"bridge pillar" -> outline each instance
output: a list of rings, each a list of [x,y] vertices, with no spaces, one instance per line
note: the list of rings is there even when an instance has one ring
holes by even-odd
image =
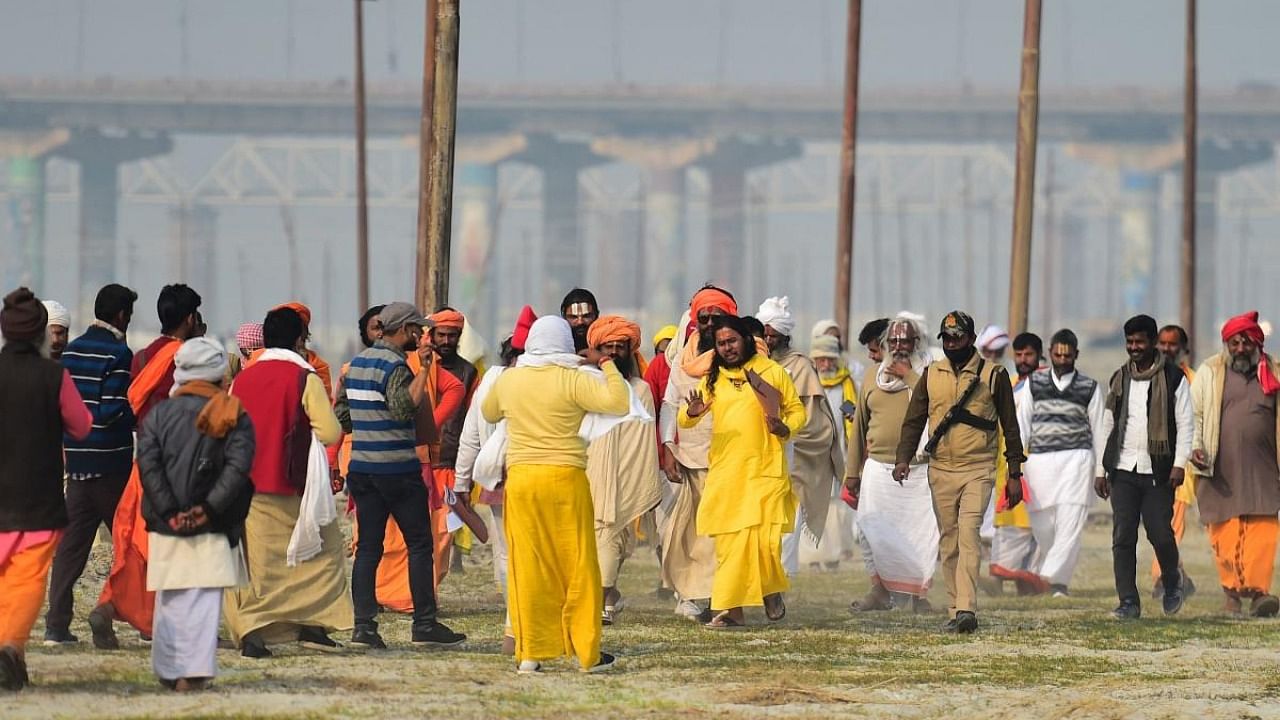
[[[171,253],[174,282],[181,282],[189,285],[202,293],[215,294],[217,285],[216,265],[217,257],[217,211],[207,205],[184,203],[169,210]]]
[[[486,303],[484,289],[490,276],[492,252],[496,242],[498,181],[499,166],[528,148],[528,140],[522,133],[498,136],[463,136],[457,143],[457,167],[455,171],[455,223],[457,241],[452,257],[452,275],[456,280],[452,284],[450,303],[461,310],[476,325],[487,329],[493,327],[496,303]]]
[[[1196,210],[1196,340],[1195,357],[1204,358],[1220,346],[1219,337],[1220,325],[1228,316],[1254,308],[1227,308],[1226,291],[1232,280],[1223,276],[1220,263],[1224,252],[1218,230],[1219,187],[1222,176],[1247,166],[1267,161],[1273,157],[1273,145],[1267,142],[1218,142],[1201,140],[1197,156]]]
[[[749,250],[747,243],[745,190],[747,173],[756,168],[798,157],[804,152],[800,141],[749,141],[735,138],[717,142],[716,149],[698,163],[708,171],[710,186],[708,272],[710,281],[739,293],[746,289],[746,272]]]
[[[655,325],[676,322],[692,290],[686,276],[686,170],[715,150],[716,140],[666,139],[634,139],[611,137],[594,140],[592,147],[598,154],[618,159],[643,168],[645,174],[644,197],[644,235],[641,267],[637,269],[644,294],[646,320]]]
[[[79,187],[80,206],[79,292],[76,306],[80,312],[79,317],[92,317],[92,303],[102,285],[117,281],[116,252],[117,210],[119,195],[119,165],[154,155],[166,154],[172,150],[172,142],[167,135],[144,135],[134,132],[118,136],[105,134],[97,130],[76,132],[67,143],[56,150],[56,154],[77,162],[80,167]]]
[[[7,182],[10,192],[10,200],[6,209],[13,232],[0,245],[0,281],[5,292],[21,285],[31,286],[39,294],[47,295],[49,291],[44,278],[45,254],[45,168],[47,156],[52,150],[66,142],[71,134],[65,129],[36,132],[7,132],[0,134],[0,158],[7,159]]]

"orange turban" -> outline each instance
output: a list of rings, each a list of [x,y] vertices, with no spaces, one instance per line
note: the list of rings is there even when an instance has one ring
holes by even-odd
[[[628,340],[633,351],[638,350],[641,343],[641,332],[639,326],[619,315],[607,315],[599,318],[588,329],[587,338],[589,347],[598,347],[604,343]]]
[[[428,319],[432,320],[436,328],[454,328],[462,331],[465,322],[465,318],[460,312],[450,309],[446,309],[430,315]]]
[[[719,308],[729,315],[738,315],[738,307],[736,302],[727,292],[714,288],[704,288],[694,295],[690,305],[691,317],[696,321],[701,310],[714,307]]]
[[[304,304],[297,302],[290,302],[275,307],[273,310],[286,309],[291,309],[298,313],[302,319],[305,327],[309,328],[312,318],[311,310]]]

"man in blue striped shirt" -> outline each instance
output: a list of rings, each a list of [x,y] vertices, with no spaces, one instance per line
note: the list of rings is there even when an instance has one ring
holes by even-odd
[[[64,437],[67,478],[66,499],[69,522],[55,556],[51,573],[49,610],[46,619],[45,645],[78,642],[69,629],[73,614],[73,586],[85,568],[94,538],[102,522],[110,529],[115,511],[132,469],[135,420],[127,395],[131,379],[130,367],[133,356],[124,339],[138,295],[132,290],[115,283],[102,288],[95,299],[95,319],[85,333],[68,344],[61,359],[93,417],[92,431],[83,441]]]

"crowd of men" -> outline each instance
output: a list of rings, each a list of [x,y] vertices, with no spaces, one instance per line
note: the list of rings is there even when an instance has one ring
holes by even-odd
[[[871,365],[854,362],[834,321],[818,322],[803,353],[788,297],[769,297],[750,315],[728,290],[708,285],[693,295],[683,316],[645,343],[637,322],[602,312],[592,292],[574,288],[553,315],[524,308],[491,367],[460,352],[467,318],[449,306],[428,315],[404,301],[370,308],[356,324],[363,349],[336,373],[310,346],[311,310],[298,302],[281,305],[238,329],[232,351],[206,336],[199,293],[184,285],[165,286],[155,304],[162,335],[135,354],[125,342],[138,294],[114,283],[97,293],[93,320],[74,340],[68,310],[21,287],[5,296],[0,327],[0,687],[16,691],[29,683],[25,648],[48,592],[45,644],[73,644],[74,591],[101,525],[112,533],[112,570],[86,619],[96,648],[117,649],[116,622],[128,623],[150,644],[159,682],[177,691],[201,690],[215,677],[217,648],[232,645],[248,658],[270,658],[271,646],[294,641],[323,652],[340,647],[338,631],[354,646],[381,650],[380,611],[412,614],[412,643],[449,649],[467,639],[438,620],[437,594],[456,547],[487,540],[493,547],[494,578],[506,606],[502,643],[522,675],[540,672],[544,662],[568,655],[587,673],[615,668],[615,656],[601,650],[602,628],[621,621],[619,573],[643,534],[659,555],[660,586],[673,597],[675,612],[716,631],[747,627],[746,608],[761,607],[770,623],[786,617],[785,592],[802,564],[829,569],[860,555],[872,588],[850,610],[931,612],[927,594],[940,566],[947,594],[946,632],[975,632],[980,586],[1013,582],[1019,593],[1068,596],[1093,495],[1111,502],[1117,619],[1141,617],[1136,548],[1141,524],[1156,554],[1153,595],[1173,615],[1195,587],[1182,568],[1179,545],[1193,503],[1208,530],[1228,613],[1268,617],[1280,610],[1271,586],[1280,514],[1280,365],[1263,351],[1265,336],[1256,311],[1231,319],[1222,328],[1223,349],[1192,371],[1185,332],[1141,314],[1123,324],[1128,361],[1103,384],[1077,370],[1080,342],[1072,330],[1016,338],[956,310],[944,316],[935,335],[908,312],[868,323],[856,337]],[[334,496],[345,490],[355,539],[351,572]]]

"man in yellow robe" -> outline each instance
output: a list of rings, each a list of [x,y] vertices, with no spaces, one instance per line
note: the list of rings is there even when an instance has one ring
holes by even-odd
[[[724,315],[714,318],[715,355],[710,370],[679,411],[680,427],[694,427],[705,414],[711,419],[711,444],[706,485],[697,516],[698,532],[715,540],[716,565],[710,608],[718,613],[705,625],[711,629],[737,628],[745,625],[744,607],[764,605],[768,619],[778,621],[786,614],[782,595],[790,586],[782,564],[782,535],[793,530],[796,507],[788,472],[783,443],[806,424],[805,409],[788,374],[781,366],[757,353],[750,331],[739,317]],[[752,383],[761,381],[770,387],[758,389]],[[765,404],[777,404],[766,412]]]
[[[583,672],[596,672],[613,668],[614,656],[600,651],[603,592],[596,547],[594,509],[588,477],[586,443],[579,434],[586,414],[627,415],[630,404],[630,390],[612,360],[588,348],[587,361],[601,366],[604,380],[580,369],[572,332],[564,318],[549,316],[536,320],[515,367],[502,372],[480,406],[485,422],[496,423],[505,419],[507,436],[505,499],[505,530],[509,558],[508,603],[519,673],[537,673],[543,661],[569,655],[576,657]]]
[[[622,563],[633,553],[636,543],[636,520],[661,502],[665,482],[659,474],[655,441],[653,397],[648,385],[639,373],[636,358],[641,340],[640,327],[616,314],[599,317],[588,331],[588,346],[610,358],[629,384],[633,402],[643,408],[648,417],[628,419],[589,444],[587,455],[587,474],[590,482],[595,514],[595,533],[603,590],[602,624],[613,625],[623,597],[616,587]]]

